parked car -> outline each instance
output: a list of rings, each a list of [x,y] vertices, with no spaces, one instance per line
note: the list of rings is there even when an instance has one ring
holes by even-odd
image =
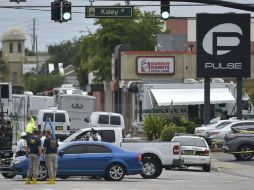
[[[225,136],[232,132],[231,128],[245,129],[251,127],[249,126],[254,126],[254,120],[243,120],[241,121],[237,121],[227,125],[226,126],[222,126],[210,131],[207,137],[208,141],[220,141],[224,142],[224,140]]]
[[[186,167],[193,166],[201,166],[205,172],[210,172],[211,164],[211,159],[210,150],[208,144],[204,138],[202,137],[194,136],[183,135],[179,136],[175,136],[172,140],[174,142],[179,142],[181,146],[181,154],[184,161],[184,166],[188,166]]]
[[[57,172],[57,177],[65,179],[71,176],[101,176],[107,180],[114,181],[119,181],[123,179],[125,175],[134,175],[142,173],[142,167],[141,156],[138,152],[128,151],[124,150],[109,143],[101,142],[77,141],[64,144],[59,147],[58,167]],[[28,158],[22,156],[14,159],[12,168],[15,175],[21,175],[25,177],[27,172],[28,166]],[[47,170],[45,166],[44,160],[40,160],[40,173],[38,179],[43,180],[47,180]]]
[[[195,128],[195,134],[199,136],[204,137],[206,138],[211,130],[225,127],[227,125],[237,121],[238,120],[220,120],[214,123],[211,123],[207,125],[200,127]]]
[[[144,178],[156,178],[160,176],[163,168],[168,169],[175,167],[179,167],[182,165],[182,161],[180,148],[180,144],[177,142],[157,142],[134,139],[129,139],[123,138],[122,127],[97,127],[95,128],[100,136],[102,141],[111,143],[117,146],[128,150],[140,152],[142,156],[143,167],[143,171],[140,175]],[[80,130],[73,134],[63,141],[63,143],[66,143],[74,141],[86,141],[87,137],[91,131],[91,128],[85,128]]]
[[[85,119],[86,122],[89,122],[89,127],[119,127],[123,129],[125,129],[125,125],[123,115],[118,113],[108,112],[92,112],[90,117]]]
[[[224,152],[232,153],[235,157],[237,160],[246,161],[250,160],[253,158],[254,152],[254,125],[249,125],[247,126],[246,126],[245,130],[240,129],[232,127],[232,132],[229,134],[225,136],[225,141],[222,148]]]

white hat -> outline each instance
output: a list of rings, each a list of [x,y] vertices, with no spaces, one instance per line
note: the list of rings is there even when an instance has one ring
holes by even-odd
[[[21,137],[25,137],[26,136],[26,132],[22,132],[21,135]]]

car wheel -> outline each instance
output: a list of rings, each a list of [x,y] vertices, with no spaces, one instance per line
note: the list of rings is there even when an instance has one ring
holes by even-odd
[[[44,163],[41,163],[39,167],[39,171],[38,180],[43,181],[44,181],[48,178],[48,174],[47,169]]]
[[[148,179],[157,178],[159,175],[160,177],[161,171],[162,173],[162,168],[159,162],[153,159],[147,158],[145,158],[142,160],[143,164],[143,171],[140,175],[144,178]]]
[[[3,174],[1,175],[7,179],[11,179],[15,177],[16,175],[12,173],[1,173]]]
[[[209,165],[204,165],[203,167],[203,171],[206,172],[210,172],[211,168],[211,167],[210,163]]]
[[[107,168],[106,175],[104,178],[109,181],[119,181],[123,179],[125,174],[125,170],[123,166],[119,164],[113,164],[111,165]]]
[[[253,153],[238,153],[233,155],[235,156],[237,160],[246,161],[251,160],[253,156]],[[246,145],[241,145],[238,149],[237,151],[239,152],[252,151],[254,150],[254,149],[251,145],[245,144]]]

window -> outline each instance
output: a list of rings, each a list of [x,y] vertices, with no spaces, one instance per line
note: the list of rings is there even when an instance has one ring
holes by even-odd
[[[109,116],[107,115],[99,115],[99,118],[98,123],[101,124],[109,124]]]
[[[12,78],[12,82],[15,84],[17,84],[17,72],[13,72]]]
[[[90,136],[90,131],[85,131],[87,132],[83,132],[73,139],[72,141],[88,141]]]
[[[19,41],[18,46],[18,53],[21,53],[22,49],[21,43]]]
[[[245,123],[241,123],[233,125],[231,128],[237,130],[235,131],[239,130],[243,130],[254,131],[254,122],[243,122]]]
[[[217,129],[221,129],[232,123],[233,122],[224,122],[220,124],[215,128]]]
[[[45,123],[48,117],[51,119],[51,122],[54,122],[54,114],[52,113],[44,113],[43,118],[43,120]]]
[[[195,138],[185,138],[177,137],[173,140],[175,142],[179,142],[181,146],[187,146],[202,147],[207,148],[207,146],[204,140],[203,139]]]
[[[4,84],[2,84],[0,85],[1,89],[1,98],[9,98],[9,86]]]
[[[98,132],[101,137],[101,141],[105,142],[109,142],[111,143],[115,142],[115,134],[114,130],[99,130]]]
[[[65,116],[65,114],[63,113],[55,113],[55,122],[65,122],[66,121]]]
[[[108,148],[101,145],[88,145],[87,153],[112,153],[112,150]]]
[[[13,43],[11,41],[9,44],[9,53],[13,53]]]
[[[82,154],[87,152],[86,148],[87,150],[87,145],[75,145],[70,147],[69,147],[64,150],[64,154]]]
[[[121,124],[120,117],[118,116],[111,116],[110,119],[110,124],[113,125],[120,125]]]

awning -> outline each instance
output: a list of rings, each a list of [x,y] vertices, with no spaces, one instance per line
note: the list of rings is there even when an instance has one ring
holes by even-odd
[[[201,89],[150,89],[151,93],[154,98],[156,102],[155,102],[157,106],[161,106],[180,105],[191,105],[204,104],[204,89],[199,88]],[[211,89],[210,90],[210,104],[234,103],[236,102],[236,101],[232,94],[229,90],[228,88],[213,88]]]

